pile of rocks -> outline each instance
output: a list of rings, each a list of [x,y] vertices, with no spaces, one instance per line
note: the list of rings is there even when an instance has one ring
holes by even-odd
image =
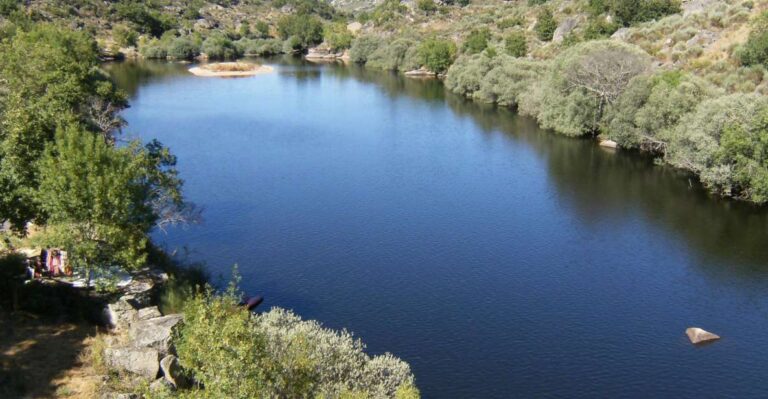
[[[157,306],[152,305],[153,292],[156,287],[156,280],[138,278],[131,283],[117,301],[108,304],[104,312],[105,323],[111,327],[113,333],[107,340],[107,347],[104,351],[104,361],[107,367],[116,370],[129,372],[141,378],[151,381],[150,390],[165,386],[172,389],[189,387],[190,383],[183,375],[173,345],[173,340],[175,329],[183,319],[183,315],[179,314],[163,315]]]

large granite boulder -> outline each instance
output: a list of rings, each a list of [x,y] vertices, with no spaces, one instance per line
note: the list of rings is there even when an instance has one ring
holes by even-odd
[[[137,320],[138,314],[138,310],[136,304],[132,301],[130,297],[123,297],[114,303],[108,304],[104,312],[104,320],[105,324],[118,331],[127,330],[133,322]]]
[[[693,345],[712,341],[720,339],[720,336],[717,335],[697,327],[692,327],[687,329],[686,330],[686,334]]]
[[[129,333],[129,338],[134,346],[150,348],[157,350],[161,355],[167,355],[170,351],[174,329],[178,323],[182,321],[183,316],[179,314],[175,314],[151,319],[138,321],[132,324]]]
[[[137,347],[130,345],[105,348],[104,359],[107,366],[113,369],[123,370],[133,373],[153,381],[157,377],[159,370],[160,353],[156,349],[144,347]]]
[[[137,321],[141,321],[150,319],[155,318],[162,317],[162,313],[159,310],[157,306],[151,306],[143,309],[139,309],[137,315]]]

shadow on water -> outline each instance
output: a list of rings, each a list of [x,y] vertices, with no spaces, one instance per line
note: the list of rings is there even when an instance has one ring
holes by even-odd
[[[255,60],[259,62],[279,65],[279,75],[294,79],[300,84],[319,81],[323,78],[354,79],[359,82],[374,84],[391,98],[405,96],[436,105],[446,104],[457,115],[471,119],[486,135],[502,135],[508,139],[525,144],[546,162],[548,176],[554,184],[560,203],[573,209],[580,221],[587,224],[615,215],[640,213],[642,219],[677,235],[701,257],[699,264],[704,267],[715,264],[709,259],[734,265],[729,272],[746,277],[768,272],[768,209],[710,196],[693,177],[669,167],[655,165],[651,158],[627,151],[612,152],[599,148],[592,140],[567,138],[541,130],[532,119],[520,116],[509,110],[475,103],[446,92],[441,82],[429,79],[408,79],[397,73],[373,70],[354,65],[335,63],[311,63],[296,57],[287,56]],[[133,95],[140,85],[186,73],[187,64],[142,63],[137,65],[112,64],[107,67],[120,85]]]

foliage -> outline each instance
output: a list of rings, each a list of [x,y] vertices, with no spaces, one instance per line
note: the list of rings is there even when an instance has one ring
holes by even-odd
[[[190,60],[194,58],[199,55],[199,47],[191,40],[187,38],[177,38],[172,41],[169,47],[167,54],[169,57],[179,60]]]
[[[385,0],[376,6],[371,14],[371,20],[378,25],[399,19],[407,11],[407,7],[401,3],[401,0]]]
[[[736,54],[742,64],[747,65],[764,64],[768,64],[768,11],[764,11],[754,20],[747,42],[737,50]]]
[[[505,38],[504,45],[505,50],[508,55],[515,57],[522,57],[526,56],[528,51],[526,37],[523,32],[516,31],[510,34]]]
[[[418,46],[415,41],[407,39],[397,39],[391,42],[384,43],[368,56],[366,66],[369,67],[390,70],[397,70],[406,71],[416,69],[420,66],[418,50]]]
[[[665,160],[673,165],[697,173],[704,185],[717,193],[739,197],[759,203],[768,202],[768,164],[766,160],[766,145],[768,141],[768,101],[766,97],[753,94],[735,94],[703,101],[693,112],[683,117],[677,127],[670,132]]]
[[[322,42],[323,38],[323,25],[319,18],[306,14],[292,14],[282,16],[277,23],[277,29],[280,37],[284,39],[293,38],[299,43],[302,49]]]
[[[47,245],[68,248],[72,265],[90,270],[94,265],[105,266],[119,265],[130,268],[142,266],[146,257],[147,235],[161,217],[158,202],[169,201],[177,207],[182,206],[180,191],[181,182],[176,176],[175,161],[159,143],[152,143],[145,149],[134,143],[124,148],[116,148],[108,144],[103,138],[73,126],[58,130],[56,142],[49,145],[40,163],[41,180],[37,198],[41,208],[48,216],[49,227],[43,235]]]
[[[352,44],[350,51],[350,61],[363,64],[367,62],[369,57],[383,44],[383,40],[377,36],[373,35],[363,35],[355,39]]]
[[[185,308],[185,317],[176,346],[183,367],[193,373],[195,378],[202,383],[205,389],[192,391],[194,397],[386,397],[419,398],[413,382],[413,377],[407,364],[388,354],[371,358],[364,353],[364,345],[345,331],[337,332],[323,328],[318,322],[302,320],[289,311],[278,309],[259,315],[253,315],[237,305],[239,299],[231,285],[224,295],[218,296],[209,291],[190,300]]]
[[[283,43],[278,39],[259,39],[255,40],[248,40],[237,42],[242,48],[242,54],[249,56],[266,56],[279,54],[283,52]]]
[[[462,48],[463,51],[468,54],[474,54],[479,53],[486,49],[491,38],[491,31],[487,28],[482,28],[480,29],[475,29],[470,32],[465,41]]]
[[[422,11],[423,11],[428,15],[435,12],[438,9],[436,3],[432,0],[417,0],[417,8]]]
[[[516,106],[522,98],[541,77],[542,71],[546,71],[548,66],[545,62],[520,59],[502,54],[492,58],[482,54],[471,56],[461,56],[449,69],[445,82],[446,88],[453,92],[481,102],[494,103],[504,106]]]
[[[539,39],[543,41],[551,41],[553,37],[554,33],[557,28],[557,23],[552,12],[548,7],[543,7],[537,15],[537,21],[534,27],[535,32],[536,32]]]
[[[565,134],[574,136],[597,132],[604,111],[616,101],[633,78],[646,72],[650,65],[650,57],[640,49],[634,46],[614,41],[607,40],[581,43],[567,50],[558,56],[551,72],[542,87],[540,102],[543,105],[536,116],[544,126]]]
[[[215,34],[208,37],[203,43],[201,48],[201,52],[207,55],[211,59],[234,59],[241,55],[239,50],[230,39],[222,34]]]
[[[166,31],[175,27],[174,19],[153,9],[143,2],[135,1],[121,1],[114,5],[117,15],[120,19],[129,21],[136,25],[140,32],[151,34],[152,36],[159,37]]]
[[[95,42],[85,33],[43,24],[31,26],[30,31],[20,31],[0,45],[0,74],[3,78],[3,93],[0,97],[0,108],[2,112],[0,135],[0,203],[0,219],[10,220],[17,230],[23,230],[27,221],[35,220],[44,223],[45,215],[39,211],[33,198],[39,183],[40,176],[35,166],[47,143],[53,142],[57,126],[64,124],[77,124],[110,137],[114,129],[120,127],[122,123],[117,113],[125,104],[125,99],[98,68],[98,53]]]
[[[353,36],[344,23],[333,23],[325,26],[324,33],[325,42],[335,51],[347,49],[351,47]]]
[[[450,40],[446,40],[434,38],[430,38],[421,43],[419,47],[419,53],[423,65],[431,71],[439,74],[446,72],[455,59],[457,50],[454,42]]]
[[[112,30],[114,40],[121,46],[125,47],[134,46],[137,44],[138,37],[138,33],[136,31],[125,25],[118,25],[113,28],[113,32]]]
[[[606,0],[608,10],[615,18],[618,23],[627,26],[637,23],[658,19],[667,15],[678,13],[681,11],[679,0]]]
[[[608,136],[625,148],[637,148],[657,153],[663,153],[667,147],[666,138],[669,134],[669,130],[675,128],[682,117],[694,110],[699,103],[714,95],[715,91],[704,81],[691,75],[680,72],[664,72],[650,76],[641,76],[634,79],[616,103],[606,114],[604,122],[605,131]]]

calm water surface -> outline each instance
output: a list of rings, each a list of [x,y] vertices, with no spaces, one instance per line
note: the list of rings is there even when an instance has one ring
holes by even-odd
[[[367,342],[370,353],[392,352],[410,363],[426,398],[593,397],[766,397],[768,388],[768,211],[709,197],[688,177],[631,154],[606,152],[590,141],[561,138],[541,130],[530,120],[507,111],[479,106],[447,94],[438,82],[408,80],[386,73],[332,65],[315,65],[289,60],[271,60],[277,73],[242,79],[197,78],[186,73],[186,66],[169,64],[113,65],[110,70],[132,97],[132,107],[123,114],[129,123],[126,134],[146,139],[156,137],[176,152],[189,199],[205,207],[205,223],[156,237],[171,249],[189,247],[193,259],[203,259],[214,275],[229,275],[232,265],[239,264],[245,292],[265,294],[267,306],[282,306],[334,328],[346,327]],[[723,335],[718,343],[698,348],[689,344],[683,331],[694,324]]]

